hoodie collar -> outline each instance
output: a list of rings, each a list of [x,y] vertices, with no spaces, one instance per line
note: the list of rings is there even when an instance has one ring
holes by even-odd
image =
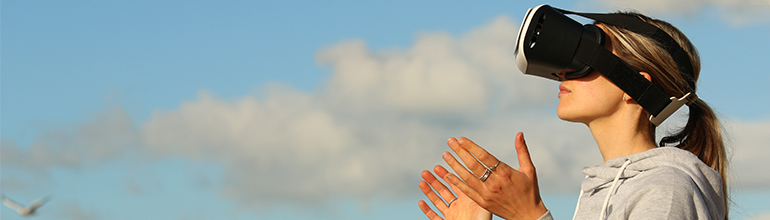
[[[582,168],[583,173],[587,176],[583,182],[581,188],[585,193],[600,188],[605,187],[611,182],[618,173],[620,168],[626,160],[630,160],[631,162],[623,171],[619,179],[624,179],[631,178],[646,170],[661,166],[665,166],[664,163],[655,162],[659,156],[671,153],[675,153],[671,151],[681,151],[681,149],[670,147],[660,147],[638,153],[614,158],[596,166]]]

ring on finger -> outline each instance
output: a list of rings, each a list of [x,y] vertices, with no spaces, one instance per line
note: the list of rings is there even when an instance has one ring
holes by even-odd
[[[497,166],[500,164],[500,160],[498,160],[496,164],[493,166],[489,168],[487,168],[491,171],[495,171]]]
[[[457,200],[457,197],[453,199],[448,202],[447,207],[450,207],[453,202]]]
[[[488,168],[487,168],[482,176],[477,179],[481,180],[483,182],[491,175],[492,171]]]

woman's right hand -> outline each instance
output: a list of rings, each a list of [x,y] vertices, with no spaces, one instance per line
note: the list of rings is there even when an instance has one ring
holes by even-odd
[[[464,166],[447,151],[443,156],[445,160],[458,175],[448,174],[442,177],[482,207],[505,219],[537,219],[545,214],[547,210],[540,197],[535,168],[531,160],[527,146],[522,133],[517,133],[515,145],[518,157],[519,169],[517,170],[500,161],[488,152],[467,138],[450,139],[447,144],[458,155],[468,168]]]
[[[421,181],[419,186],[423,192],[434,205],[443,215],[445,220],[489,220],[493,217],[491,213],[480,206],[449,182],[452,192],[432,174],[427,170],[422,172],[422,178],[426,181]],[[420,208],[429,219],[434,220],[441,220],[442,218],[435,212],[434,212],[426,202],[421,200],[418,204]],[[441,166],[436,166],[434,170],[438,176],[446,176],[449,172]],[[456,192],[458,195],[455,197],[452,191]],[[448,205],[444,200],[450,202]]]

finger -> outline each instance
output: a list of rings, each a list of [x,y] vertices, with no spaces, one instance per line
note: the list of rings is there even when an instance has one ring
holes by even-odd
[[[519,170],[527,175],[527,176],[532,177],[535,175],[535,169],[533,164],[522,132],[519,132],[516,137],[515,145],[517,153],[519,164]]]
[[[434,173],[435,171],[436,175],[443,178],[447,174],[449,173],[445,168],[439,165],[436,165],[434,168]]]
[[[426,202],[421,200],[421,201],[418,202],[418,205],[423,212],[429,219],[434,220],[443,220],[438,214],[434,212]]]
[[[495,165],[499,160],[487,151],[469,139],[462,136],[458,141],[460,146],[468,151],[472,154],[481,162],[487,167],[491,167]]]
[[[475,190],[471,187],[459,179],[458,177],[451,173],[449,173],[443,178],[452,186],[453,190],[459,190],[458,195],[462,192],[466,196],[470,198],[475,202],[481,206],[484,207],[485,202],[481,195]],[[481,182],[477,179],[475,179],[476,182]]]
[[[419,182],[419,186],[422,191],[428,198],[440,212],[444,213],[444,211],[447,207],[446,203],[434,192],[428,184],[427,182],[423,181]]]
[[[449,172],[443,167],[439,165],[438,165],[434,167],[434,170],[438,176],[442,177],[442,179],[444,179],[451,188],[451,190],[457,194],[457,197],[459,197],[464,194],[453,184],[448,180],[446,176]]]
[[[443,178],[448,181],[451,180],[446,178],[451,177],[455,178],[451,183],[457,186],[467,195],[470,193],[478,195],[477,191],[483,190],[485,187],[482,182],[478,178],[468,171],[462,167],[456,159],[449,153],[445,152],[443,155],[444,160],[445,160],[460,178],[451,173],[446,174]],[[459,187],[462,185],[464,187]]]
[[[469,182],[473,180],[474,180],[478,181],[478,177],[477,177],[472,173],[466,169],[465,168],[462,164],[453,157],[449,152],[445,152],[442,156],[442,157],[445,161],[457,174],[464,181]]]
[[[422,174],[423,179],[432,186],[435,191],[446,201],[450,201],[455,198],[454,194],[442,183],[437,179],[436,180],[435,176],[428,171],[423,171]]]
[[[444,178],[447,183],[455,193],[456,191],[458,195],[457,194],[458,199],[461,195],[464,195],[461,190],[457,188],[458,187],[447,180],[449,179],[445,178]]]
[[[454,138],[450,138],[447,142],[448,146],[458,155],[465,165],[475,176],[479,177],[486,171],[486,167],[479,162],[471,153],[464,148],[460,146],[458,140]]]

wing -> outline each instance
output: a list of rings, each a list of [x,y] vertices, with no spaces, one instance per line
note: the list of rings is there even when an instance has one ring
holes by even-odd
[[[12,209],[17,210],[24,209],[24,207],[17,203],[11,200],[4,196],[2,196],[2,200],[3,204]]]
[[[37,200],[30,204],[28,208],[31,210],[33,210],[41,206],[47,202],[49,197],[44,197]]]

